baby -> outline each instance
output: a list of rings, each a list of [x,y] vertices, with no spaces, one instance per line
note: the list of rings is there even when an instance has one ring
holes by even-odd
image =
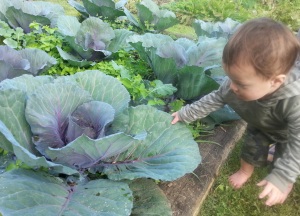
[[[300,174],[300,68],[295,65],[300,53],[300,42],[292,32],[284,25],[268,18],[257,18],[244,23],[230,39],[223,50],[223,68],[229,78],[216,90],[189,105],[182,107],[179,111],[172,114],[174,118],[172,124],[182,121],[188,123],[204,117],[227,104],[247,123],[247,131],[244,144],[242,148],[240,169],[229,177],[229,183],[236,189],[240,188],[251,176],[255,167],[263,166],[267,164],[269,145],[275,143],[274,159],[270,173],[256,185],[264,187],[258,198],[268,197],[265,204],[269,206],[283,203],[290,192],[296,179]]]

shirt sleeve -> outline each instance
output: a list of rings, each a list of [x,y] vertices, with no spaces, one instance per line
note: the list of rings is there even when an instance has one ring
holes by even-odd
[[[189,123],[194,121],[205,117],[212,112],[217,110],[221,108],[225,105],[225,103],[223,99],[224,94],[228,91],[230,83],[229,79],[226,79],[222,84],[219,89],[212,92],[206,95],[197,101],[191,104],[185,106],[180,109],[178,113],[179,115],[179,119],[184,122]]]
[[[286,104],[291,108],[286,113],[286,117],[288,124],[288,140],[284,151],[281,157],[280,157],[275,161],[273,170],[271,172],[265,179],[270,182],[283,192],[287,189],[288,185],[295,182],[297,178],[300,174],[300,111],[299,113],[300,107],[300,103],[295,101],[300,99],[300,95],[296,97],[294,97],[294,102],[290,104]]]

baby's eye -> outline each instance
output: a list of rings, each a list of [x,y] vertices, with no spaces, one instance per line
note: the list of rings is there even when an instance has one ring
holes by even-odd
[[[242,84],[236,84],[238,87],[244,89],[248,87],[248,85]]]
[[[245,85],[241,85],[240,88],[245,89],[246,89],[250,86]]]

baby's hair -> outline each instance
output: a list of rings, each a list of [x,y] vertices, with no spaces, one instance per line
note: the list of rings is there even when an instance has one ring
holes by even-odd
[[[241,26],[229,40],[223,51],[223,65],[230,70],[229,68],[234,65],[239,64],[239,65],[246,64],[253,66],[257,74],[266,79],[269,79],[280,74],[287,74],[294,65],[296,60],[300,53],[300,42],[290,29],[289,29],[284,25],[269,18],[258,18],[246,22]]]

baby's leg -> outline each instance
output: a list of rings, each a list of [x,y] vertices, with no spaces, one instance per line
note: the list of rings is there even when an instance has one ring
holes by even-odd
[[[254,166],[246,162],[242,159],[241,160],[241,165],[239,170],[235,173],[229,177],[229,182],[233,188],[237,189],[243,186],[246,182],[251,176],[254,170]]]
[[[254,167],[259,167],[267,165],[267,158],[269,149],[270,139],[263,133],[259,130],[249,125],[247,127],[247,131],[243,145],[241,151],[241,162],[240,169],[235,173],[229,177],[229,182],[232,186],[232,187],[237,189],[243,186],[251,176],[254,170]]]

